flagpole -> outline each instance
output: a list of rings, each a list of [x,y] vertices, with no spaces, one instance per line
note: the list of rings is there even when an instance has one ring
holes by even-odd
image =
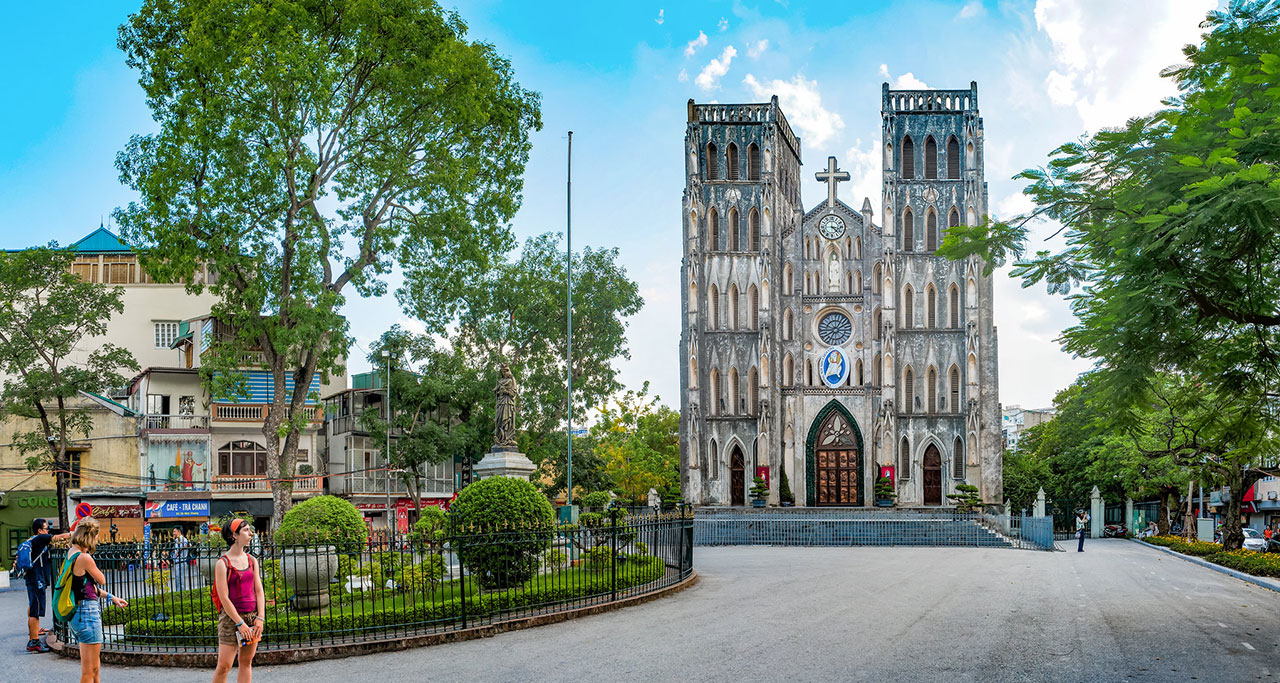
[[[572,383],[572,297],[573,293],[572,276],[571,220],[571,179],[572,157],[572,131],[568,131],[567,175],[566,188],[566,261],[567,283],[567,348],[566,365],[567,387],[567,413],[568,417],[567,432],[566,504],[572,507],[572,448],[573,426]]]

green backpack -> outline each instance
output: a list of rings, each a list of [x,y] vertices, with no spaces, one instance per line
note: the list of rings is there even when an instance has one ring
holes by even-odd
[[[69,622],[73,618],[78,607],[78,600],[72,587],[73,579],[73,566],[80,552],[74,552],[67,557],[54,583],[53,596],[53,615],[56,622],[63,623]]]

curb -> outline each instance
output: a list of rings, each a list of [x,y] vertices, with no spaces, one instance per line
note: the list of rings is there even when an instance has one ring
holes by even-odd
[[[1259,577],[1213,563],[1197,557],[1186,555],[1164,547],[1146,543],[1137,539],[1129,539],[1141,546],[1158,550],[1190,562],[1241,580],[1280,593],[1280,584],[1265,578]]]
[[[690,575],[680,582],[652,592],[615,601],[556,613],[529,616],[461,630],[357,643],[329,645],[287,650],[270,650],[257,653],[252,661],[256,665],[286,664],[331,659],[382,652],[400,651],[420,647],[490,637],[503,632],[555,623],[639,604],[679,592],[695,584],[699,579],[698,571],[692,569]],[[218,652],[166,654],[102,651],[100,657],[103,664],[189,668],[213,668],[217,662]],[[57,642],[51,635],[49,644],[60,657],[79,659],[78,646]]]

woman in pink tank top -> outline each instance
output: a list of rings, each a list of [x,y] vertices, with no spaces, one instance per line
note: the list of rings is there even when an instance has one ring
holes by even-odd
[[[225,683],[232,664],[239,658],[238,683],[248,683],[252,676],[252,661],[262,634],[265,603],[264,591],[257,562],[244,550],[254,537],[253,525],[245,519],[235,518],[221,530],[231,548],[215,564],[214,581],[221,609],[218,625],[219,651],[217,665],[213,678],[214,683]]]

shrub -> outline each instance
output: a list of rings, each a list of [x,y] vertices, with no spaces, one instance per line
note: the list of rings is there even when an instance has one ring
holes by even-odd
[[[600,491],[596,491],[585,494],[582,499],[582,504],[585,509],[589,511],[599,511],[604,509],[610,502],[610,497],[608,492]]]
[[[556,549],[551,549],[547,554],[545,560],[545,565],[550,568],[559,568],[565,566],[567,562],[567,557],[563,550]]]
[[[579,516],[579,525],[582,530],[577,536],[580,544],[591,546],[606,544],[611,541],[613,530],[611,513],[584,513]],[[624,545],[635,540],[638,531],[633,527],[630,514],[624,510],[618,510],[617,531],[619,544]]]
[[[600,545],[588,550],[583,554],[584,564],[590,569],[594,571],[601,571],[607,569],[613,564],[614,558],[612,550],[608,545]]]
[[[886,476],[882,476],[877,479],[874,490],[874,498],[884,500],[893,500],[896,496],[891,480]]]
[[[445,571],[443,558],[438,555],[427,555],[421,563],[406,565],[395,574],[395,583],[400,590],[429,591],[443,578]]]
[[[958,494],[948,494],[948,498],[952,500],[956,505],[957,512],[966,513],[976,512],[981,510],[983,504],[978,487],[967,483],[963,483],[956,486]]]
[[[537,573],[540,557],[550,544],[554,527],[554,512],[546,497],[528,480],[499,476],[471,483],[459,493],[447,517],[446,535],[466,569],[474,574],[482,587],[492,589],[518,586]]]
[[[196,534],[193,539],[196,545],[220,551],[225,550],[228,546],[226,541],[220,533],[210,533],[206,534]]]
[[[361,514],[350,502],[334,496],[324,495],[303,500],[292,507],[285,515],[273,537],[280,545],[296,545],[321,543],[335,545],[340,551],[351,552],[358,550],[367,542],[368,532]]]
[[[789,480],[787,476],[785,467],[779,467],[780,478],[779,485],[779,496],[781,502],[794,504],[794,496],[789,484]]]
[[[1152,544],[1167,547],[1177,552],[1201,557],[1205,557],[1222,552],[1222,545],[1196,540],[1187,541],[1179,536],[1164,535],[1149,537],[1144,540]]]
[[[171,570],[160,570],[149,573],[144,582],[156,593],[166,593],[170,591]]]
[[[290,596],[290,587],[284,579],[280,560],[267,560],[262,563],[262,576],[265,599],[280,605],[286,604]]]
[[[768,486],[763,478],[759,476],[756,476],[753,481],[753,485],[750,490],[750,493],[753,500],[763,500],[767,498],[768,494]]]
[[[1280,577],[1280,554],[1270,553],[1264,553],[1248,550],[1240,549],[1235,551],[1221,552],[1207,556],[1206,559],[1217,564],[1239,571],[1259,576]]]
[[[409,539],[414,549],[420,551],[443,552],[442,544],[444,537],[444,530],[447,518],[445,512],[438,507],[423,507],[420,517],[409,534]]]

